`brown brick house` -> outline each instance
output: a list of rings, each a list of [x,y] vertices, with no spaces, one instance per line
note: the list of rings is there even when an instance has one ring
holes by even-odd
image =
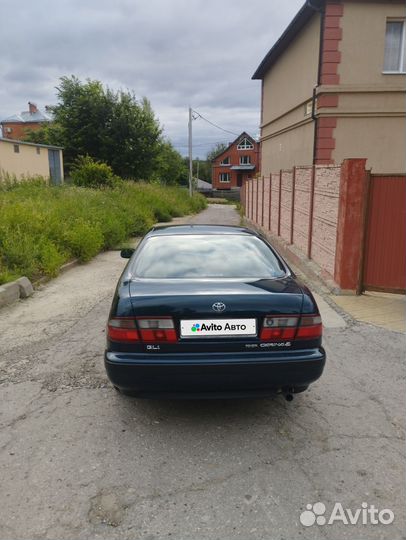
[[[259,145],[252,137],[245,132],[243,132],[223,151],[212,160],[212,185],[214,189],[223,190],[227,190],[240,188],[243,184],[244,180],[252,178],[258,172]]]
[[[27,130],[35,130],[41,127],[44,123],[48,123],[52,121],[52,116],[48,110],[40,111],[35,103],[28,102],[29,111],[22,111],[22,112],[11,116],[1,121],[0,123],[2,130],[2,134],[3,138],[18,140],[23,138]]]
[[[405,0],[312,0],[306,2],[261,62],[252,78],[262,80],[261,133],[261,174],[268,175],[281,169],[288,169],[295,165],[326,164],[339,164],[346,158],[367,158],[367,166],[375,173],[398,174],[406,171],[405,91],[406,75],[406,51]]]

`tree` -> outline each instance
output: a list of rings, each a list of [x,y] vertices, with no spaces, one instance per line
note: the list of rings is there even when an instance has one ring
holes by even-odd
[[[54,127],[49,126],[29,135],[30,140],[38,139],[49,144],[57,144],[64,147],[64,159],[67,170],[71,168],[78,157],[88,155],[94,159],[104,162],[111,166],[115,174],[124,178],[141,179],[147,180],[154,176],[154,166],[157,162],[159,152],[162,148],[162,130],[147,99],[137,100],[133,93],[124,91],[114,92],[108,88],[104,88],[101,82],[88,79],[83,83],[77,77],[61,77],[57,93],[58,103],[51,108],[55,119]]]
[[[195,175],[197,175],[197,170],[200,172],[198,173],[199,179],[206,181],[210,183],[211,183],[212,175],[212,165],[210,161],[204,160],[194,160],[193,163],[193,170]]]
[[[152,110],[149,101],[144,97],[139,104],[133,94],[121,91],[115,97],[115,103],[104,140],[105,161],[111,165],[115,173],[125,178],[143,179],[147,180],[153,177],[156,172],[154,166],[159,160],[159,154],[163,147],[161,135],[162,130]]]
[[[224,151],[228,146],[227,144],[220,142],[215,144],[211,150],[207,153],[207,161],[212,161],[216,156]]]
[[[99,162],[88,156],[81,156],[76,161],[71,170],[71,177],[74,184],[81,187],[98,188],[115,187],[119,185],[123,182],[118,176],[114,175],[111,167],[105,163]]]
[[[158,156],[156,159],[156,174],[161,183],[169,185],[180,184],[186,184],[188,179],[188,167],[179,152],[177,152],[169,141],[162,141],[160,145]]]
[[[53,145],[58,146],[64,146],[64,135],[63,130],[59,124],[53,122],[51,123],[47,123],[39,128],[34,130],[30,129],[26,129],[23,139],[27,141],[39,144]]]
[[[201,179],[210,183],[212,182],[212,163],[206,160],[195,158],[192,163],[193,163],[193,177]],[[187,173],[186,179],[188,184],[189,170],[189,157],[183,157],[182,159],[184,163]]]

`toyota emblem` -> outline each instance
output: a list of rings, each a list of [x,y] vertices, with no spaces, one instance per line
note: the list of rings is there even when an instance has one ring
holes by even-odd
[[[222,312],[226,309],[226,305],[223,303],[221,302],[217,302],[212,305],[212,309],[217,312]]]

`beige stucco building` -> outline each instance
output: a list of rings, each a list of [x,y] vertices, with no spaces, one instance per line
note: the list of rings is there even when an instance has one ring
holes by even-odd
[[[252,78],[262,80],[261,151],[261,171],[264,175],[296,165],[323,164],[340,164],[344,158],[367,158],[367,165],[375,173],[404,173],[406,169],[406,133],[405,116],[406,52],[405,4],[403,0],[313,0],[306,2],[280,38],[264,58]]]
[[[53,184],[58,184],[63,183],[63,160],[62,149],[59,147],[30,143],[8,139],[0,138],[0,182],[5,178],[9,177],[19,179],[36,176],[41,176],[49,180]]]

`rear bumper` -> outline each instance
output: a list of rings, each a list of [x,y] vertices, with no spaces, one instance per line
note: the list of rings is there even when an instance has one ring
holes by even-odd
[[[323,348],[316,349],[285,351],[272,354],[259,353],[179,354],[154,355],[105,352],[105,365],[108,376],[113,385],[123,390],[134,392],[141,397],[218,397],[267,395],[277,392],[307,386],[319,378],[323,371],[326,356]]]

